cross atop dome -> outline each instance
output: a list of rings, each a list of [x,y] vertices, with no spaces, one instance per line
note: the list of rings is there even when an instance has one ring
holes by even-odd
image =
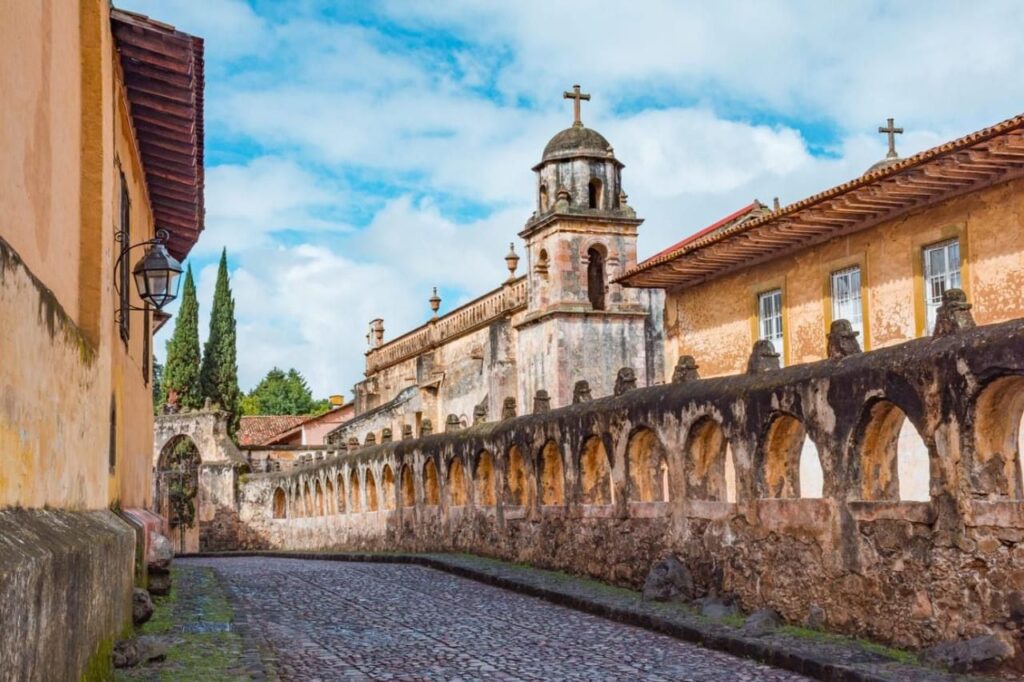
[[[592,96],[588,93],[582,93],[580,84],[575,84],[572,91],[566,91],[562,94],[564,99],[570,99],[574,100],[573,104],[574,112],[574,118],[573,127],[582,127],[581,116],[581,101],[589,101]]]
[[[891,159],[899,158],[895,148],[895,134],[902,134],[904,131],[902,127],[895,127],[894,122],[894,118],[887,118],[887,126],[878,128],[878,132],[886,134],[888,138],[888,150],[886,158]]]

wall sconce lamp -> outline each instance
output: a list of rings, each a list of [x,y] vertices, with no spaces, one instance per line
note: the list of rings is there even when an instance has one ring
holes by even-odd
[[[125,297],[120,288],[119,275],[124,267],[123,261],[131,250],[141,247],[148,247],[143,257],[137,262],[132,271],[140,298],[155,309],[160,310],[177,297],[181,274],[183,270],[181,265],[167,250],[165,244],[170,234],[164,229],[158,229],[155,238],[132,245],[123,245],[115,266],[115,288],[120,296]],[[126,242],[126,235],[120,232],[115,234],[115,240],[119,243]],[[146,310],[129,304],[127,310]],[[117,310],[118,317],[121,311]]]

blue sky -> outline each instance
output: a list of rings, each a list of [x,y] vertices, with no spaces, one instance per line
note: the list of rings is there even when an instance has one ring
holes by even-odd
[[[897,146],[905,156],[1024,111],[1023,2],[535,2],[352,2],[208,0],[119,0],[118,5],[162,20],[206,39],[206,229],[190,259],[198,278],[203,329],[220,249],[227,246],[238,315],[240,381],[247,390],[273,365],[299,368],[317,394],[344,393],[361,377],[368,321],[383,316],[388,339],[428,319],[431,286],[439,286],[445,311],[498,285],[507,274],[503,258],[533,208],[533,166],[548,139],[571,122],[571,106],[560,94],[578,81],[594,98],[583,106],[583,121],[609,138],[625,165],[624,186],[641,218],[640,257],[653,253],[756,198],[790,203],[857,175],[885,154],[885,139],[874,131],[891,115],[906,129]],[[160,352],[170,330],[157,337]]]

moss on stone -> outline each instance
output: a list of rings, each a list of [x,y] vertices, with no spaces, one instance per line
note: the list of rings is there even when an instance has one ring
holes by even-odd
[[[106,682],[114,679],[114,672],[112,658],[115,638],[111,637],[102,640],[88,660],[81,676],[82,682]]]
[[[152,618],[138,629],[138,634],[168,637],[171,641],[165,661],[158,663],[117,671],[117,680],[181,680],[230,681],[251,679],[242,668],[243,644],[242,636],[231,630],[234,611],[227,596],[212,569],[195,567],[184,568],[172,566],[172,588],[168,595],[154,598],[154,612]]]

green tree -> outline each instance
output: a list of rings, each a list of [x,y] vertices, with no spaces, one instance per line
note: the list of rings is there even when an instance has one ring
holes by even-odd
[[[229,432],[233,437],[238,427],[240,395],[237,376],[236,323],[234,315],[234,302],[230,287],[225,248],[220,260],[210,318],[209,333],[204,349],[200,374],[200,383],[203,396],[218,404],[232,415],[229,421]]]
[[[176,399],[178,407],[197,409],[203,406],[203,399],[199,380],[200,364],[200,351],[198,331],[198,304],[191,266],[189,265],[185,279],[181,304],[178,311],[174,332],[166,347],[166,360],[161,383],[163,402],[172,402]]]
[[[249,394],[242,399],[242,415],[295,415],[318,414],[325,412],[330,407],[327,400],[314,400],[304,377],[296,369],[291,369],[286,372],[276,367],[269,372]]]
[[[152,395],[154,415],[159,415],[163,410],[165,396],[163,390],[163,376],[164,366],[154,356],[152,371]]]

